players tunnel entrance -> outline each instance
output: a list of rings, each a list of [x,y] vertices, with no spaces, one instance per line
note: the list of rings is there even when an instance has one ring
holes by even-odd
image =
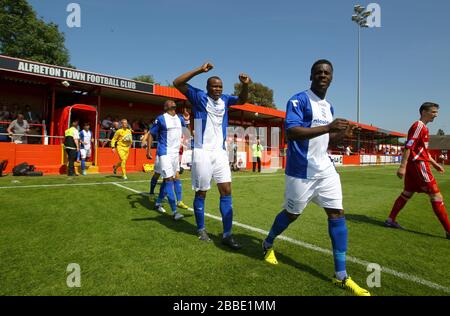
[[[80,129],[81,130],[85,123],[89,123],[92,136],[94,139],[97,132],[98,120],[97,108],[93,106],[82,104],[74,104],[76,105],[67,106],[62,109],[58,109],[55,113],[56,131],[56,136],[64,136],[65,130],[69,128],[74,120],[78,120]],[[87,161],[88,171],[94,173],[98,172],[97,163],[97,147],[94,141],[91,145],[92,151],[92,155]],[[67,157],[64,153],[64,150],[62,146],[61,165],[61,172],[65,172]],[[57,145],[63,143],[63,138],[58,138],[54,141]]]

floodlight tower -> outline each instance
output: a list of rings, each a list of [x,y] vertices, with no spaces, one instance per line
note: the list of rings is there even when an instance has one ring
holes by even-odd
[[[354,6],[354,13],[352,16],[352,21],[356,23],[358,27],[358,43],[357,74],[357,123],[360,124],[360,112],[361,78],[361,46],[361,29],[369,27],[367,20],[371,13],[370,11],[366,11],[365,7],[358,4]],[[358,154],[360,151],[360,133],[358,133],[357,150]]]

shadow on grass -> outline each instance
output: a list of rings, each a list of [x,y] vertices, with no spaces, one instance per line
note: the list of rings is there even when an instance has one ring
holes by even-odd
[[[251,235],[245,234],[233,234],[237,241],[243,246],[239,251],[233,250],[222,244],[222,234],[213,234],[209,233],[212,243],[218,248],[224,251],[246,256],[252,259],[260,261],[263,264],[269,264],[263,261],[263,254],[261,246],[262,240]],[[184,220],[176,221],[168,214],[158,214],[154,217],[134,218],[131,221],[154,221],[178,233],[184,233],[191,236],[195,235],[197,229],[196,225],[193,224]],[[291,258],[281,253],[277,253],[277,257],[281,264],[286,264],[309,274],[319,279],[329,282],[330,278],[321,273],[312,267],[300,262],[295,261]],[[132,207],[136,209],[138,204],[152,212],[157,212],[153,209],[154,203],[149,201],[148,197],[141,194],[129,194],[128,199]],[[186,214],[186,211],[181,210],[181,212],[186,218],[194,216],[193,214]]]
[[[222,245],[221,240],[221,235],[215,236],[209,235],[218,248],[228,252],[237,253],[259,261],[263,264],[270,266],[271,265],[263,260],[263,255],[262,244],[263,238],[260,239],[254,236],[245,234],[233,234],[236,240],[242,245],[242,249],[238,250],[239,251],[232,250],[226,246]],[[284,264],[289,265],[303,272],[305,272],[317,278],[325,281],[330,282],[331,278],[323,274],[311,266],[305,264],[294,260],[288,256],[285,255],[277,251],[276,254],[279,264]],[[332,260],[331,256],[329,260]]]
[[[157,216],[151,217],[137,218],[133,218],[132,221],[154,221],[159,223],[174,231],[179,232],[185,233],[192,236],[195,236],[196,226],[182,219],[176,222],[171,215],[170,207],[169,207],[165,203],[164,207],[168,213],[164,214],[161,214],[154,210],[154,202],[150,202],[148,195],[136,194],[131,194],[127,197],[132,208],[135,209],[139,206],[141,206],[151,212]],[[187,218],[194,216],[188,213],[184,210],[178,208],[178,212],[182,214]]]
[[[345,216],[346,220],[353,222],[357,222],[370,224],[376,226],[385,227],[383,221],[364,215],[354,214],[350,214],[346,213]]]
[[[348,221],[359,223],[366,223],[371,225],[383,227],[384,228],[393,230],[393,228],[386,227],[384,224],[384,221],[379,220],[365,215],[353,214],[346,214],[345,216]],[[442,236],[438,236],[422,232],[420,232],[408,229],[404,229],[402,230],[398,229],[399,232],[406,232],[415,234],[427,237],[436,238],[442,238]]]

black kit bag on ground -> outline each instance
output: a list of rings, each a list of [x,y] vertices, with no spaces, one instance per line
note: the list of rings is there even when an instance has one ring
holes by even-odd
[[[29,164],[25,162],[18,165],[13,168],[13,175],[16,176],[43,176],[43,172],[41,171],[35,171],[35,166],[33,165],[27,165]]]
[[[36,169],[34,165],[29,165],[28,167],[28,171],[24,174],[27,176],[43,176],[43,172],[42,171],[38,171],[34,170]]]
[[[16,176],[25,176],[28,171],[29,171],[29,167],[28,163],[24,162],[25,163],[20,163],[20,164],[15,166],[13,169],[13,175]]]

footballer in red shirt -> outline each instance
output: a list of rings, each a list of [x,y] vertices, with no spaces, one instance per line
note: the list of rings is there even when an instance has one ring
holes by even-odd
[[[402,161],[397,173],[398,178],[404,178],[404,190],[397,199],[388,218],[385,222],[386,226],[394,228],[402,228],[396,221],[396,217],[401,210],[414,193],[425,193],[429,195],[434,212],[443,226],[446,232],[447,239],[450,239],[450,225],[443,199],[435,179],[431,171],[430,164],[440,173],[444,173],[444,168],[435,161],[428,153],[429,132],[426,125],[434,120],[438,116],[439,106],[438,104],[427,102],[420,107],[420,113],[421,117],[419,121],[415,122],[409,130]]]

